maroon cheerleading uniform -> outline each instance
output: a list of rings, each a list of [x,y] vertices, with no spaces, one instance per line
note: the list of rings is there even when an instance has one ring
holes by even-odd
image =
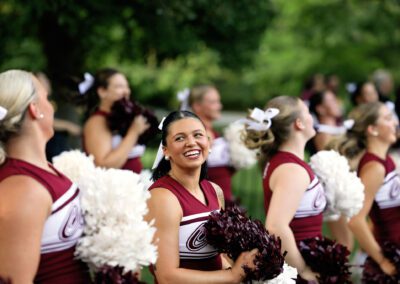
[[[165,188],[175,195],[178,200],[182,210],[183,214],[180,224],[179,231],[179,254],[180,262],[179,267],[189,269],[207,271],[213,271],[222,269],[221,259],[217,249],[208,244],[205,237],[204,229],[204,225],[207,221],[210,214],[214,211],[220,209],[218,199],[215,190],[210,182],[206,180],[201,180],[200,185],[206,200],[206,204],[204,204],[196,198],[189,192],[178,182],[167,175],[155,181],[149,189],[160,188]]]
[[[291,163],[298,164],[306,170],[310,178],[310,183],[305,192],[304,193],[294,217],[289,225],[293,233],[297,243],[305,239],[319,237],[321,237],[323,216],[322,213],[326,205],[326,201],[323,188],[319,181],[308,164],[293,154],[288,152],[279,151],[278,153],[274,155],[266,166],[264,172],[263,182],[264,194],[264,205],[266,214],[268,219],[268,211],[273,192],[271,190],[269,186],[270,178],[274,170],[282,164]]]
[[[45,187],[51,196],[53,202],[50,215],[47,219],[44,226],[41,243],[41,255],[38,270],[34,280],[35,283],[45,283],[70,284],[91,283],[87,266],[82,262],[74,258],[75,246],[83,231],[84,221],[81,209],[79,197],[80,192],[76,184],[72,183],[68,178],[58,171],[50,164],[55,173],[49,172],[41,168],[27,162],[17,159],[7,158],[5,162],[0,168],[0,181],[12,176],[21,175],[31,177]]]
[[[207,175],[209,180],[215,183],[220,186],[224,194],[224,198],[228,201],[232,201],[232,187],[231,180],[234,170],[230,165],[230,161],[229,146],[226,140],[222,137],[217,132],[213,130],[215,138],[212,143],[211,148],[211,152],[208,157],[207,163],[208,167]]]
[[[374,236],[380,245],[382,246],[385,241],[390,241],[400,246],[400,180],[399,176],[395,170],[395,165],[392,159],[388,155],[385,160],[384,160],[371,153],[366,152],[360,161],[358,169],[359,174],[361,170],[368,162],[375,161],[383,165],[385,169],[385,175],[383,183],[375,195],[372,207],[369,213],[369,216],[372,220],[374,229],[373,230]]]
[[[128,158],[124,165],[123,165],[121,169],[131,170],[132,171],[136,173],[140,173],[142,171],[143,167],[140,158],[144,153],[145,149],[145,145],[135,145],[128,154]],[[117,134],[118,135],[113,135],[112,140],[112,147],[113,149],[117,147],[121,142],[123,138],[122,136]],[[107,117],[109,113],[106,112],[101,110],[97,110],[91,115],[99,115],[105,117]],[[84,150],[87,154],[86,148],[85,150],[84,136],[83,139],[83,144]]]

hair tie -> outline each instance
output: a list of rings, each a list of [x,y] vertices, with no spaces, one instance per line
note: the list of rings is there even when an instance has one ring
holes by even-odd
[[[275,108],[268,108],[268,109],[264,111],[258,108],[254,108],[249,117],[252,119],[247,119],[245,120],[248,126],[246,127],[249,129],[259,131],[265,131],[269,129],[271,127],[272,123],[272,118],[273,118],[280,113],[279,109]]]
[[[190,90],[189,88],[185,88],[184,90],[178,92],[177,94],[177,98],[180,103],[181,103],[180,110],[188,110],[189,108],[189,100]]]
[[[8,112],[9,111],[5,108],[1,106],[0,107],[0,121],[4,119],[6,116]]]
[[[355,123],[356,122],[352,119],[347,119],[349,120],[345,120],[343,123],[344,128],[347,130],[347,131],[352,129]]]
[[[79,92],[82,96],[83,95],[93,86],[95,79],[90,73],[86,72],[84,74],[84,79],[81,83],[80,82],[78,86]]]

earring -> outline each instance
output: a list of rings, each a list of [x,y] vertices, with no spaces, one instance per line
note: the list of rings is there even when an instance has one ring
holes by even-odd
[[[209,155],[212,151],[211,147],[208,151]]]
[[[43,119],[44,118],[44,114],[42,113],[40,113],[38,117],[39,119]]]
[[[380,134],[378,132],[374,132],[370,134],[372,134],[372,136],[376,137]]]
[[[168,160],[171,158],[169,156],[165,156],[165,160],[169,161]]]

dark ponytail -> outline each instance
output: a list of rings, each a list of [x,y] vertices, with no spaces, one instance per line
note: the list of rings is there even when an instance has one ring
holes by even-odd
[[[163,146],[166,146],[166,138],[168,134],[170,125],[174,122],[180,120],[184,118],[195,118],[201,122],[200,118],[192,112],[188,111],[174,111],[169,114],[164,120],[163,125],[161,142]],[[168,174],[171,169],[170,161],[165,159],[163,156],[158,166],[153,170],[152,180],[155,181]],[[207,175],[207,162],[205,161],[201,167],[200,180],[206,179]]]

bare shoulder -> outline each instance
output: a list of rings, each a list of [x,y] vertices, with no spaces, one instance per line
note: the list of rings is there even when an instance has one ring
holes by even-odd
[[[175,215],[182,217],[183,213],[179,202],[176,196],[172,192],[165,188],[155,188],[150,191],[150,197],[148,201],[148,205],[150,210],[153,215],[161,215],[165,216],[170,214]]]
[[[49,193],[45,187],[31,177],[20,175],[16,175],[7,178],[0,182],[0,216],[13,218],[19,215],[28,217],[33,216],[41,211],[45,211],[49,215],[51,211],[52,199]]]
[[[85,123],[83,129],[84,133],[88,133],[94,131],[101,131],[108,130],[107,125],[106,118],[103,116],[99,115],[95,115],[90,117],[89,118]]]
[[[298,164],[294,163],[286,163],[279,166],[275,169],[271,175],[269,183],[270,183],[270,187],[273,191],[275,187],[287,189],[294,187],[299,187],[305,190],[310,182],[311,182],[310,177],[306,169],[302,166]]]
[[[210,181],[210,182],[214,189],[216,193],[219,203],[220,207],[225,208],[225,203],[224,194],[222,189],[219,185],[215,183]]]

